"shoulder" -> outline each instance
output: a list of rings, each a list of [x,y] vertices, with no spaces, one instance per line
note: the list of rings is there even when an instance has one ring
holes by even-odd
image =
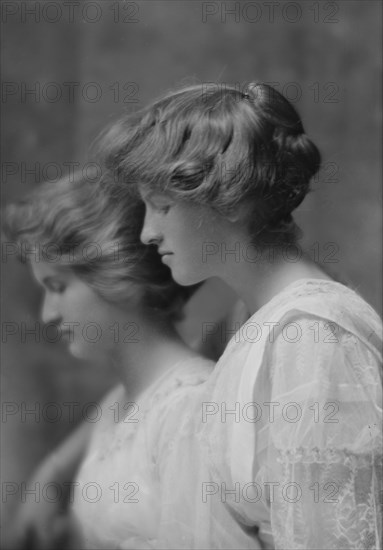
[[[336,333],[346,333],[358,339],[374,352],[379,352],[382,344],[382,322],[378,315],[366,301],[353,290],[339,283],[332,281],[309,279],[303,279],[289,286],[253,315],[240,329],[228,346],[227,351],[239,351],[242,346],[255,353],[259,353],[262,346],[267,347],[271,344],[289,341],[302,341],[302,333],[314,334],[314,343],[319,337],[318,332],[322,332],[321,338],[324,343],[336,343]],[[258,342],[258,346],[247,346],[247,344]]]
[[[287,288],[252,316],[234,336],[217,366],[212,389],[212,400],[216,403],[229,403],[232,410],[238,404],[238,416],[229,431],[228,423],[222,424],[220,415],[212,416],[206,429],[212,451],[217,457],[226,448],[234,449],[251,448],[260,461],[272,444],[279,449],[342,447],[361,450],[375,445],[378,437],[374,427],[379,425],[379,410],[381,398],[381,321],[371,307],[354,291],[338,283],[331,282],[303,281]],[[230,468],[233,479],[249,479],[254,469],[254,455],[250,452],[230,456]]]
[[[368,365],[376,362],[378,375],[378,366],[381,361],[382,333],[382,323],[378,315],[366,301],[353,290],[341,284],[330,281],[308,281],[302,285],[298,285],[286,305],[281,311],[278,325],[276,329],[275,349],[279,351],[279,355],[286,355],[290,360],[292,353],[298,361],[300,357],[306,360],[310,359],[311,364],[322,364],[323,368],[333,372],[341,369],[342,364],[354,370],[361,364]]]
[[[303,399],[309,388],[312,394],[329,391],[343,386],[349,390],[360,392],[362,383],[371,388],[378,387],[381,376],[381,366],[382,324],[377,314],[357,293],[341,284],[330,281],[304,280],[291,285],[252,316],[233,337],[217,366],[214,387],[226,392],[235,392],[245,402],[263,397],[259,393],[279,396],[300,390]]]
[[[201,356],[192,356],[168,371],[158,382],[151,393],[150,402],[150,409],[157,408],[159,413],[164,414],[173,409],[177,406],[179,402],[191,395],[207,381],[213,370],[215,365],[213,361],[206,359]]]
[[[364,332],[366,325],[379,329],[381,335],[382,327],[381,320],[375,310],[358,294],[356,290],[334,281],[328,280],[304,279],[286,288],[284,293],[287,306],[289,306],[289,302],[293,301],[296,309],[305,312],[335,321],[346,329]]]
[[[382,326],[379,317],[365,301],[352,290],[337,283],[331,283],[327,285],[316,285],[312,290],[297,297],[295,305],[282,312],[273,338],[267,343],[262,368],[268,377],[271,397],[281,403],[292,401],[301,405],[309,403],[311,407],[319,406],[325,409],[330,406],[340,408],[339,417],[343,430],[350,417],[359,434],[366,429],[366,422],[371,426],[375,420],[374,408],[381,401],[382,354],[381,356]]]

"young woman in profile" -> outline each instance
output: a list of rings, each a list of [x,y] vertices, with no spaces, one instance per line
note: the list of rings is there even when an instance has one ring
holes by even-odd
[[[211,508],[210,521],[201,522],[200,537],[206,548],[212,548],[210,534],[217,525],[230,525],[231,532],[258,533],[263,547],[283,549],[378,549],[381,533],[381,514],[379,492],[381,481],[381,358],[382,328],[378,314],[353,290],[333,280],[304,254],[298,244],[298,229],[291,215],[309,190],[310,179],[320,168],[320,154],[305,132],[296,110],[281,94],[265,84],[251,84],[245,93],[226,86],[192,86],[168,94],[140,112],[121,121],[106,135],[103,144],[108,165],[127,189],[129,182],[138,188],[147,209],[141,238],[144,243],[156,245],[164,263],[170,267],[174,280],[181,285],[192,285],[213,276],[221,277],[245,302],[252,316],[232,338],[205,387],[204,407],[197,435],[209,475],[201,481],[199,509]],[[239,548],[228,535],[225,548]]]
[[[213,364],[188,348],[175,331],[173,324],[191,292],[175,283],[153,246],[144,246],[139,239],[145,207],[135,196],[126,197],[123,203],[115,200],[81,177],[72,182],[67,180],[43,185],[24,200],[8,206],[4,225],[7,236],[19,244],[21,256],[29,261],[35,279],[44,288],[43,322],[57,325],[73,356],[111,366],[122,382],[102,400],[100,420],[94,424],[84,422],[43,464],[33,477],[33,484],[59,483],[62,491],[74,480],[66,514],[62,501],[21,504],[14,526],[18,536],[13,547],[44,550],[56,548],[125,549],[190,546],[197,535],[196,528],[188,519],[187,500],[182,511],[179,500],[177,512],[185,523],[172,525],[172,500],[177,488],[186,488],[188,481],[183,482],[182,464],[183,453],[188,454],[188,442],[194,436],[191,424],[193,399],[199,387],[211,372]],[[26,251],[32,245],[40,251],[38,258],[28,256]]]

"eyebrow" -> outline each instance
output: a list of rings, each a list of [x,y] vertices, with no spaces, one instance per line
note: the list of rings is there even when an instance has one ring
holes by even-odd
[[[169,193],[156,191],[150,191],[144,200],[146,200],[153,203],[153,202],[164,201],[168,203],[169,202],[173,202],[174,200],[170,195]]]
[[[162,204],[163,201],[168,202],[168,199],[164,196],[155,191],[151,191],[144,197],[142,197],[144,201],[148,202],[151,206],[155,208],[160,204]]]

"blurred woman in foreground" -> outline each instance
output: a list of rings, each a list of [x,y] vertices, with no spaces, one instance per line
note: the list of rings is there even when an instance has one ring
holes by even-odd
[[[181,457],[186,442],[194,434],[191,425],[193,396],[211,371],[213,364],[187,347],[174,328],[173,323],[192,292],[176,284],[154,248],[142,244],[139,239],[145,206],[133,196],[121,203],[80,176],[73,181],[64,180],[44,185],[21,202],[8,206],[4,226],[9,238],[18,243],[22,259],[27,260],[36,280],[45,291],[41,317],[45,323],[55,325],[67,341],[69,352],[74,356],[88,361],[103,362],[117,373],[121,382],[103,400],[98,422],[94,424],[85,422],[46,460],[35,474],[31,483],[39,482],[41,488],[52,482],[59,485],[66,500],[21,503],[15,526],[17,547],[46,549],[59,548],[147,548],[185,545],[194,546],[195,526],[190,522],[169,524],[174,518],[171,501],[175,483],[182,485],[181,462],[170,457],[176,452]],[[29,256],[27,251],[37,247],[40,254]],[[166,533],[166,540],[159,541],[160,532]]]

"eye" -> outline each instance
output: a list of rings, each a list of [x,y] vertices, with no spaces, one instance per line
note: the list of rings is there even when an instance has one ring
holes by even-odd
[[[158,205],[157,210],[160,212],[164,214],[167,214],[169,211],[171,207],[171,205],[162,205],[164,206],[159,206]]]
[[[147,209],[151,209],[159,213],[166,215],[174,204],[173,200],[165,194],[161,193],[152,193],[143,199],[145,203]]]
[[[65,290],[66,286],[60,283],[57,283],[52,286],[52,292],[59,293],[57,294],[62,294]]]
[[[62,282],[54,281],[51,280],[44,283],[43,286],[44,286],[47,292],[55,293],[57,294],[61,294],[65,291],[66,287],[65,284],[61,283]]]
[[[152,201],[150,205],[151,208],[156,212],[162,214],[167,214],[172,206],[172,205],[173,204],[168,201],[161,200],[154,201]]]

